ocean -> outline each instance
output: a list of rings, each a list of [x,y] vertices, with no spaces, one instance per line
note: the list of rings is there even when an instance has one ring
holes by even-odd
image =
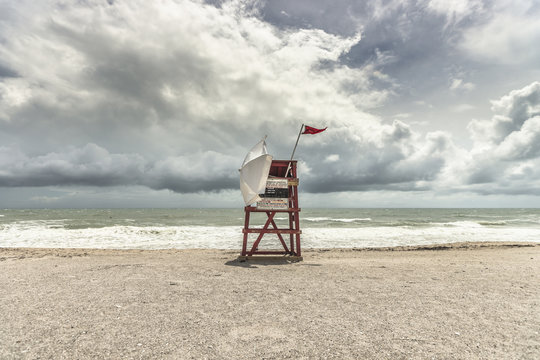
[[[190,248],[241,249],[244,209],[4,209],[0,209],[0,247],[82,248],[135,249],[183,249]],[[357,248],[440,244],[458,242],[540,242],[540,209],[401,209],[301,209],[302,248]],[[266,235],[261,243],[261,248],[280,248],[276,235]],[[286,215],[278,213],[276,217],[279,226],[286,224]],[[255,223],[262,226],[265,220],[265,214],[256,214]]]

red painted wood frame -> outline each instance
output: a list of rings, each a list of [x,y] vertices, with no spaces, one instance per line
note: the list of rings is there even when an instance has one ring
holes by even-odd
[[[243,231],[243,242],[241,256],[264,255],[284,255],[301,256],[301,249],[300,238],[301,232],[299,218],[299,213],[301,210],[298,205],[298,194],[297,161],[281,160],[273,160],[269,175],[279,177],[286,177],[286,173],[290,163],[290,171],[287,177],[289,185],[288,209],[276,210],[269,210],[261,209],[251,206],[245,206],[245,219]],[[283,250],[258,250],[258,247],[265,234],[276,234]],[[262,228],[256,228],[250,227],[250,214],[257,213],[266,213],[267,219]],[[288,213],[288,228],[278,228],[274,220],[276,213]],[[259,234],[248,251],[248,246],[249,234]],[[288,235],[289,239],[289,245],[288,247],[283,235]]]

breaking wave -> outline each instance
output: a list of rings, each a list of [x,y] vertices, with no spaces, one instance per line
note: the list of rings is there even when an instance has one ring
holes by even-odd
[[[240,249],[242,241],[243,212],[239,209],[118,209],[76,210],[62,209],[58,210],[3,210],[0,216],[0,247],[93,248],[132,249],[199,248]],[[328,248],[377,247],[439,244],[456,242],[507,241],[539,242],[540,236],[540,210],[534,209],[306,209],[301,212],[302,245],[306,248]],[[261,248],[275,247],[277,240],[275,235],[264,236]],[[288,215],[279,212],[274,219],[279,227],[288,227]],[[266,222],[266,213],[254,214],[252,220],[261,227]]]
[[[5,247],[85,248],[133,249],[161,249],[174,248],[178,249],[195,248],[240,249],[242,240],[241,226],[150,226],[146,227],[130,226],[113,226],[96,228],[70,229],[57,224],[27,224],[16,224],[0,225],[1,240],[0,246]],[[535,242],[540,238],[540,228],[490,227],[479,225],[454,225],[443,224],[439,226],[421,227],[395,226],[328,228],[330,227],[302,227],[302,243],[304,248],[339,248],[423,245],[478,241],[514,241]],[[265,236],[261,248],[270,248],[280,244],[274,235]]]
[[[303,221],[314,222],[342,222],[346,223],[361,222],[368,222],[373,220],[370,218],[342,218],[320,217],[307,217],[302,219]]]

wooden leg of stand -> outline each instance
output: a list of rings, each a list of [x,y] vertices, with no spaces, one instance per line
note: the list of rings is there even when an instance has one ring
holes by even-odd
[[[289,235],[290,239],[290,254],[293,255],[294,255],[295,248],[294,243],[294,235],[292,234]],[[294,213],[289,213],[289,229],[294,229],[293,214]]]
[[[300,234],[296,234],[296,256],[301,256],[301,255]],[[295,222],[295,230],[299,230],[300,229],[299,218],[299,214],[297,213],[295,213],[294,224]]]
[[[246,232],[244,232],[243,236],[243,240],[241,256],[246,256],[247,250],[247,243],[249,234]],[[247,231],[248,227],[249,229],[250,211],[245,211],[245,216],[244,231]]]

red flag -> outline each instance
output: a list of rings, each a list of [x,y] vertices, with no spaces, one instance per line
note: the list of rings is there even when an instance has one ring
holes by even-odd
[[[303,133],[301,134],[316,134],[324,131],[328,128],[320,129],[319,129],[305,125],[305,129]]]

